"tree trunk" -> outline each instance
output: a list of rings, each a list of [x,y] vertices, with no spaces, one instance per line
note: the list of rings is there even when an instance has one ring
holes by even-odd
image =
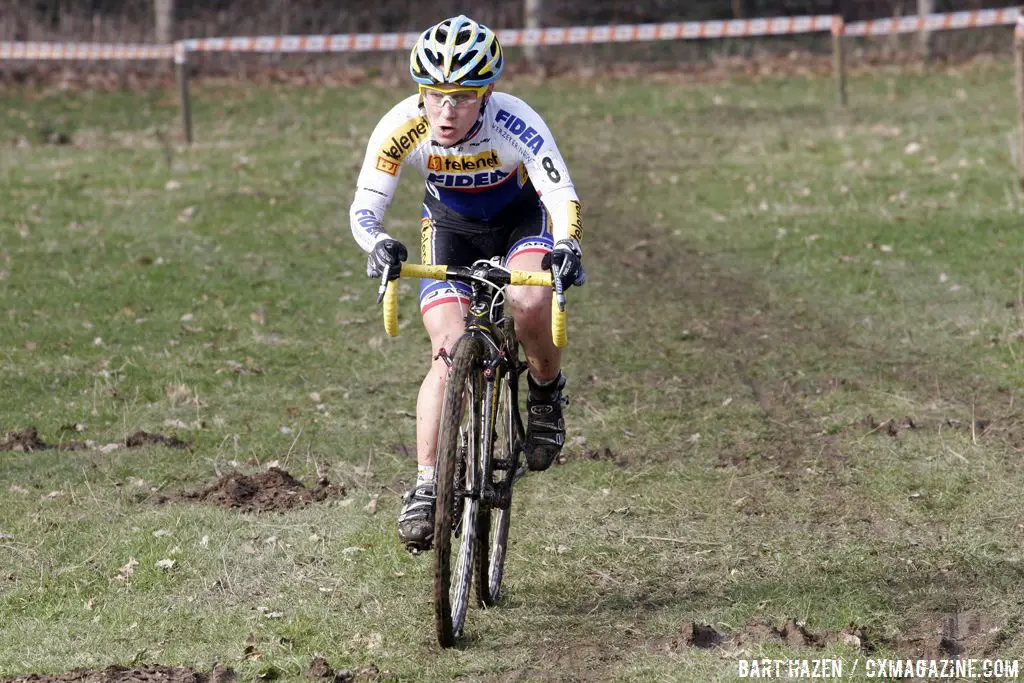
[[[168,44],[174,41],[174,0],[154,0],[155,24],[155,39],[158,44]]]

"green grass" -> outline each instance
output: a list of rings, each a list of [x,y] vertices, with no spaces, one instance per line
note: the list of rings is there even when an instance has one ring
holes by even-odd
[[[1012,69],[995,63],[956,71],[862,75],[851,80],[849,110],[835,109],[829,81],[792,79],[693,85],[644,82],[508,84],[547,117],[586,207],[588,286],[571,292],[569,462],[525,481],[518,489],[504,606],[470,611],[464,647],[442,652],[434,644],[429,558],[410,558],[395,541],[394,516],[414,465],[402,447],[415,442],[412,410],[430,349],[409,287],[403,288],[400,337],[386,339],[363,257],[349,234],[347,209],[369,129],[400,94],[392,89],[195,88],[196,145],[181,147],[173,92],[93,94],[7,91],[0,96],[0,368],[0,430],[37,428],[44,441],[118,442],[138,429],[180,435],[193,447],[0,453],[0,676],[145,661],[207,669],[215,658],[250,680],[272,668],[294,680],[319,653],[338,669],[374,665],[402,680],[734,680],[740,657],[864,657],[848,644],[801,648],[770,641],[734,646],[760,619],[801,621],[813,633],[836,632],[852,623],[869,631],[880,655],[938,650],[940,626],[955,614],[983,615],[986,628],[956,632],[972,657],[1021,657],[1024,652],[1019,594],[1024,507],[1018,462],[1024,435],[1015,396],[1022,387],[1024,265],[1018,235],[1024,204],[1015,186]],[[254,473],[274,459],[310,486],[320,472],[347,488],[347,499],[280,514],[249,515],[205,506],[145,502],[147,495],[200,488],[234,467]],[[421,187],[410,172],[388,216],[392,233],[415,244]],[[733,644],[719,652],[680,644],[690,624],[711,624]],[[47,144],[55,130],[71,135],[72,145]],[[132,557],[139,563],[127,581],[115,578]],[[917,427],[888,430],[886,422],[906,417]]]

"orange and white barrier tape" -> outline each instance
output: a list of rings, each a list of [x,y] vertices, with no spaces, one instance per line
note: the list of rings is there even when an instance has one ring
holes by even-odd
[[[1020,15],[1017,7],[981,10],[929,15],[923,18],[916,16],[845,23],[841,16],[821,15],[716,21],[658,23],[499,30],[496,35],[503,46],[562,45],[669,40],[689,40],[801,34],[830,31],[834,33],[856,36],[873,36],[926,30],[948,30],[1014,24]],[[214,38],[183,41],[184,52],[250,52],[273,53],[304,52],[356,52],[410,49],[420,34],[412,33],[344,34],[326,36],[281,36]]]
[[[923,30],[936,31],[1017,24],[1020,12],[1017,7],[999,9],[977,10],[928,15],[924,18],[912,16],[864,21],[847,24],[845,28],[845,36],[875,36],[917,32]]]
[[[498,40],[503,46],[558,45],[688,39],[703,39],[808,33],[832,30],[834,17],[829,15],[721,21],[683,22],[502,30],[497,31]],[[182,41],[185,52],[258,52],[262,53],[311,52],[354,52],[411,49],[420,34],[412,33],[344,34],[325,36],[271,36],[197,39]]]
[[[419,35],[418,33],[386,33],[384,34],[344,34],[325,36],[270,36],[193,39],[181,41],[184,53],[203,52],[314,53],[380,51],[387,51],[399,49],[411,49]]]
[[[502,46],[545,45],[555,45],[689,39],[703,39],[808,33],[831,30],[833,19],[832,15],[820,15],[721,21],[684,22],[550,28],[546,29],[497,31]]]
[[[172,59],[174,47],[168,45],[81,43],[71,42],[67,43],[49,42],[0,42],[0,59],[21,60],[125,60],[148,59]]]
[[[1017,6],[1000,9],[979,10],[863,21],[846,24],[840,16],[814,15],[721,21],[681,22],[502,30],[497,32],[499,40],[504,46],[562,45],[669,40],[691,40],[801,34],[829,31],[850,36],[874,36],[930,30],[948,30],[1014,24],[1018,35],[1024,34],[1024,24]],[[169,45],[30,42],[0,42],[0,59],[51,60],[125,59],[171,59],[182,65],[190,52],[325,53],[409,50],[420,35],[416,32],[400,33],[372,33],[319,36],[270,36],[188,39]]]

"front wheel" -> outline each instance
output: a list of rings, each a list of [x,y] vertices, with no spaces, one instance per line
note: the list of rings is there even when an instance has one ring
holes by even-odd
[[[443,647],[453,646],[464,625],[472,585],[478,516],[478,492],[475,488],[481,417],[480,404],[483,398],[482,364],[484,352],[481,342],[473,337],[464,337],[459,343],[454,354],[445,390],[437,448],[437,479],[434,548],[435,555],[434,598],[438,642]]]
[[[505,566],[511,517],[513,484],[518,475],[522,446],[525,437],[517,408],[518,395],[514,387],[518,376],[514,374],[500,382],[500,395],[496,397],[497,405],[492,426],[492,463],[502,462],[505,468],[493,471],[492,484],[495,489],[508,491],[504,506],[498,507],[481,506],[477,516],[476,589],[478,604],[485,606],[494,606],[500,598]],[[509,325],[508,332],[512,357],[516,358],[517,347]]]
[[[487,606],[494,606],[501,596],[501,586],[504,572],[511,515],[511,506],[505,508],[483,509],[478,512],[477,551],[477,598],[480,605]]]

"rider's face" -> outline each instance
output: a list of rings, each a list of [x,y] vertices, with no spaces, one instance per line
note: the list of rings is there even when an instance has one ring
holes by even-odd
[[[485,97],[494,89],[490,85],[485,91],[455,88],[447,89],[425,88],[421,90],[421,96],[429,123],[431,127],[433,140],[443,145],[453,145],[466,136],[478,118]]]

